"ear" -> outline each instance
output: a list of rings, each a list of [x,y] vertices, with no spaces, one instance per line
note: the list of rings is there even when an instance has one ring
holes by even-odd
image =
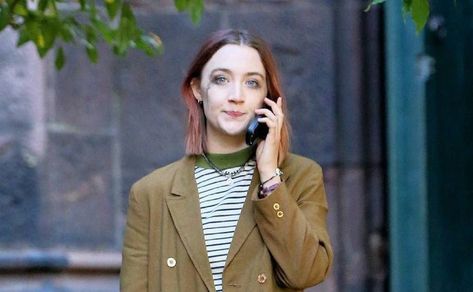
[[[202,101],[201,89],[200,84],[200,80],[196,78],[193,78],[190,85],[191,85],[191,87],[193,94],[197,101],[198,102]]]

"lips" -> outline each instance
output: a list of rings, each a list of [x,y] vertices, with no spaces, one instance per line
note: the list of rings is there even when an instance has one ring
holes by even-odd
[[[237,111],[225,111],[226,114],[233,118],[237,118],[244,115],[244,113]]]

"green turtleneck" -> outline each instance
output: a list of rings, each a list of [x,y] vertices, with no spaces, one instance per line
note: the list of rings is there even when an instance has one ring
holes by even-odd
[[[220,169],[225,169],[233,167],[241,166],[246,162],[253,156],[255,151],[254,147],[248,147],[243,149],[236,152],[225,154],[218,154],[206,153],[206,155],[210,161],[214,164]],[[212,168],[206,161],[202,156],[198,156],[196,160],[196,165],[203,168]]]

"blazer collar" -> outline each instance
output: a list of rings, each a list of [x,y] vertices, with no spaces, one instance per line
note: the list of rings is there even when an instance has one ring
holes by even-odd
[[[181,166],[178,167],[171,186],[171,193],[166,196],[166,203],[177,231],[187,252],[200,276],[210,292],[214,289],[214,285],[203,234],[202,224],[197,224],[201,217],[200,210],[199,198],[194,176],[195,157],[187,156],[181,160]]]
[[[178,196],[191,196],[197,194],[197,199],[198,197],[197,187],[196,185],[194,173],[195,161],[195,156],[186,156],[180,160],[181,166],[177,168],[176,174],[173,180],[171,190],[171,194]]]
[[[238,223],[234,234],[228,255],[226,261],[224,269],[225,269],[229,266],[236,255],[239,251],[241,247],[248,237],[251,232],[256,226],[256,222],[254,219],[254,206],[252,198],[256,197],[256,192],[258,191],[259,179],[259,172],[255,169],[254,173],[247,195],[244,205],[242,209]]]

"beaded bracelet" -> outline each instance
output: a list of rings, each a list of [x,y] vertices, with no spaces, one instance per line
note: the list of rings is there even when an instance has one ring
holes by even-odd
[[[265,198],[271,193],[279,187],[280,183],[276,183],[268,187],[261,187],[259,192],[258,193],[258,199],[263,199]]]

